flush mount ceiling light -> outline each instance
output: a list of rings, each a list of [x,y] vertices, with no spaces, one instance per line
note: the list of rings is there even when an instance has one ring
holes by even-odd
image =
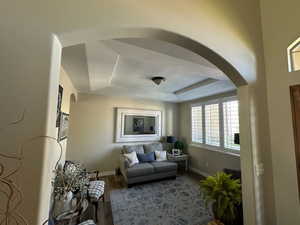
[[[152,77],[151,79],[156,85],[160,85],[161,82],[167,80],[163,77],[159,76],[154,76],[156,77]]]

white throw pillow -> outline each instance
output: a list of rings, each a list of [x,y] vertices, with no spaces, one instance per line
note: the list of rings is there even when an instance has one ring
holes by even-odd
[[[156,161],[163,161],[167,160],[167,152],[165,151],[155,151]]]
[[[139,161],[137,157],[137,154],[134,150],[133,152],[126,154],[123,155],[128,159],[129,163],[129,167],[133,167],[132,166],[139,163]]]

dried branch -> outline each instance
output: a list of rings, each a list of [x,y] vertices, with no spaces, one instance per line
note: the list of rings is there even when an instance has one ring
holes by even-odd
[[[5,174],[5,166],[0,161],[0,184],[5,185],[8,189],[1,189],[0,192],[6,197],[7,201],[5,205],[5,209],[0,209],[0,215],[3,219],[0,218],[0,225],[9,225],[10,221],[17,225],[28,225],[27,220],[21,215],[17,211],[19,207],[22,203],[23,198],[23,194],[21,190],[14,181],[12,177],[18,173],[21,170],[24,157],[23,155],[24,147],[27,144],[41,138],[55,140],[58,145],[59,145],[60,151],[59,159],[57,161],[55,165],[55,169],[57,168],[61,159],[63,150],[62,146],[56,138],[49,136],[43,135],[39,135],[41,136],[36,136],[26,140],[20,145],[19,149],[19,153],[15,154],[10,154],[0,153],[0,158],[16,160],[17,167],[11,171],[10,171]],[[0,128],[0,132],[11,126],[20,124],[24,120],[25,116],[25,109],[19,118],[11,122],[4,127]],[[48,221],[46,221],[42,224],[44,224]]]

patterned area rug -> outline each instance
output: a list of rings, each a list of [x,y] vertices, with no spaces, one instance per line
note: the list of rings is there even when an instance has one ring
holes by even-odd
[[[166,180],[140,185],[138,185],[128,189],[115,190],[111,192],[111,202],[114,225],[206,225],[212,218],[208,209],[206,208],[203,196],[199,189],[199,184],[190,178],[185,176],[180,176],[173,180]]]

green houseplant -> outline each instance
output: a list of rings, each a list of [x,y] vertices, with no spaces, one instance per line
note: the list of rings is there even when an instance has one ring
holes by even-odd
[[[214,215],[215,219],[222,221],[226,225],[233,225],[237,210],[237,206],[241,204],[241,185],[239,179],[232,179],[230,175],[223,172],[220,172],[213,176],[209,176],[204,180],[200,181],[200,186],[205,195],[206,203],[212,203],[212,208]]]
[[[183,142],[178,140],[178,142],[177,140],[174,144],[174,148],[176,149],[180,149],[182,152],[184,149],[184,143]]]

